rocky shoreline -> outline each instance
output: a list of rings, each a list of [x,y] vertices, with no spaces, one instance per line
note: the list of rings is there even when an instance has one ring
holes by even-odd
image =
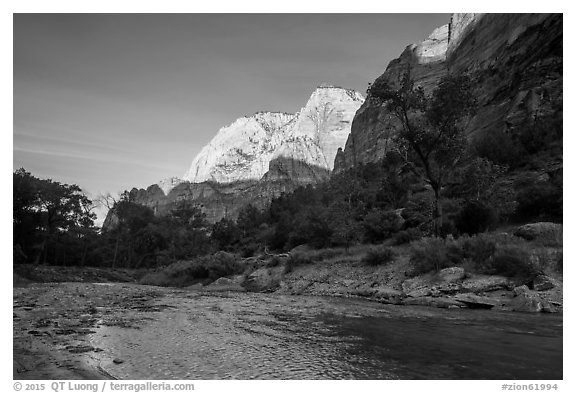
[[[528,312],[563,312],[563,283],[561,274],[539,276],[530,284],[531,288],[524,284],[520,285],[512,279],[503,276],[471,274],[461,267],[450,267],[434,273],[408,278],[402,270],[409,261],[402,259],[390,266],[376,267],[365,266],[360,262],[317,262],[309,265],[299,266],[292,271],[287,271],[287,261],[281,262],[278,266],[257,268],[250,274],[240,275],[230,278],[222,278],[206,286],[198,284],[188,288],[206,291],[238,291],[263,292],[280,294],[361,298],[386,304],[429,306],[444,308],[490,309],[494,310]]]

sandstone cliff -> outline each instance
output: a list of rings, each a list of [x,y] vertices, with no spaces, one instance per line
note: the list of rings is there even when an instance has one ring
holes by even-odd
[[[478,112],[471,121],[466,131],[472,138],[483,133],[498,131],[513,133],[542,116],[562,117],[562,34],[563,18],[561,14],[453,14],[450,23],[437,29],[423,43],[409,45],[398,59],[391,61],[386,70],[378,79],[396,86],[401,76],[409,66],[414,80],[428,92],[432,91],[441,77],[448,72],[474,72],[479,104]],[[338,152],[333,170],[339,171],[352,167],[357,163],[376,161],[382,158],[390,148],[390,141],[396,129],[396,120],[385,110],[366,99],[356,114],[344,150]]]
[[[163,180],[145,189],[133,189],[131,193],[135,201],[150,207],[158,214],[166,214],[177,200],[183,199],[192,200],[203,208],[209,221],[214,222],[224,217],[235,218],[239,210],[249,203],[262,208],[273,198],[284,192],[289,192],[301,185],[314,184],[327,179],[332,169],[337,150],[343,146],[350,131],[353,116],[364,100],[361,94],[355,91],[333,86],[320,86],[312,93],[305,106],[297,114],[262,112],[240,118],[227,127],[222,128],[194,159],[189,169],[182,179],[175,177]]]
[[[221,129],[212,140],[195,158],[183,179],[192,183],[211,181],[219,183],[229,183],[248,180],[260,180],[269,169],[271,160],[280,159],[284,161],[288,159],[296,160],[302,165],[332,170],[335,156],[338,148],[343,146],[349,133],[353,116],[364,100],[360,94],[354,91],[332,86],[321,86],[314,91],[305,106],[296,114],[261,112],[254,115],[240,118],[230,125]],[[305,170],[306,176],[310,170]]]

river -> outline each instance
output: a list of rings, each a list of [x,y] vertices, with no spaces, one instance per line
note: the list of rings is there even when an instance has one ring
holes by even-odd
[[[91,338],[93,346],[103,349],[99,354],[100,367],[119,379],[531,379],[562,379],[562,343],[563,321],[560,314],[529,314],[481,310],[445,309],[411,306],[395,306],[354,299],[243,293],[207,293],[172,290],[157,301],[164,306],[162,311],[146,313],[146,318],[138,329],[114,326],[101,326]]]

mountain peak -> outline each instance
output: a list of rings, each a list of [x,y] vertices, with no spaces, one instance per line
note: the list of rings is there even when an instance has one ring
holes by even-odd
[[[332,171],[335,154],[338,148],[343,146],[350,131],[351,121],[356,111],[364,101],[362,95],[356,91],[335,86],[324,84],[314,91],[304,107],[297,113],[259,111],[251,116],[244,116],[226,127],[221,128],[211,142],[203,148],[193,161],[184,179],[194,183],[209,181],[228,183],[244,180],[260,180],[269,169],[270,161],[279,156],[296,160],[302,163]]]

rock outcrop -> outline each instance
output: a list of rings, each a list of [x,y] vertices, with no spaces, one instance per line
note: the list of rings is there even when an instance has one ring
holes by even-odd
[[[285,163],[291,160],[300,163],[296,166],[292,165],[289,172],[298,179],[301,169],[304,177],[310,177],[311,168],[318,168],[328,171],[332,170],[337,149],[343,147],[350,130],[352,118],[364,100],[361,94],[354,91],[332,86],[321,86],[314,91],[305,106],[296,114],[261,112],[254,115],[240,118],[230,125],[221,129],[208,145],[203,148],[193,161],[188,171],[184,176],[184,180],[194,183],[201,183],[207,181],[219,183],[260,180],[271,168],[271,163],[275,161]],[[317,180],[313,175],[311,181]]]
[[[397,87],[401,77],[409,67],[416,84],[421,86],[428,93],[435,89],[440,78],[448,72],[469,72],[473,74],[479,106],[477,112],[468,125],[466,131],[471,139],[492,132],[502,132],[513,134],[543,117],[562,119],[563,48],[563,14],[453,14],[450,23],[437,29],[422,43],[408,46],[399,58],[390,62],[385,72],[377,80]],[[391,139],[398,125],[394,117],[380,106],[367,99],[357,112],[344,150],[338,152],[333,169],[337,172],[363,162],[372,162],[382,159],[391,146]]]

